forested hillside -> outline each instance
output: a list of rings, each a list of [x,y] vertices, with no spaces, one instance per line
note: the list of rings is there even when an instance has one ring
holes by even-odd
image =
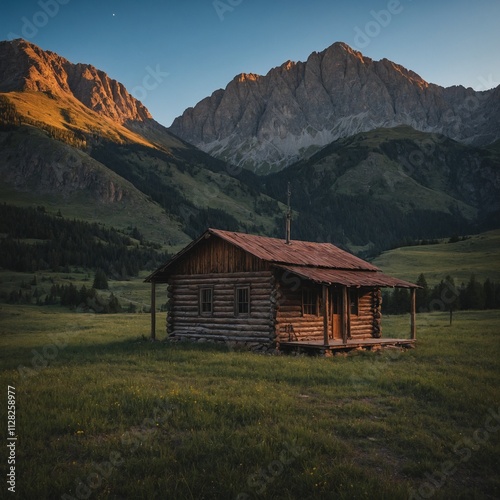
[[[67,270],[76,267],[86,269],[102,269],[109,277],[124,278],[137,275],[140,270],[152,270],[169,258],[168,254],[162,251],[158,245],[145,241],[137,228],[131,226],[129,235],[111,228],[107,228],[96,223],[91,224],[83,221],[65,219],[62,214],[55,216],[48,215],[43,207],[33,208],[24,208],[1,204],[0,209],[0,267],[21,272],[34,272],[42,270],[58,271]]]
[[[409,127],[396,127],[391,129],[380,129],[336,141],[309,158],[298,162],[282,171],[262,178],[263,190],[270,196],[281,200],[287,183],[291,183],[293,208],[300,214],[293,221],[293,233],[295,238],[317,241],[328,241],[343,245],[364,256],[374,256],[385,250],[410,243],[416,240],[440,238],[475,233],[498,227],[500,208],[498,193],[500,174],[500,155],[494,150],[464,146],[443,136],[419,132]]]

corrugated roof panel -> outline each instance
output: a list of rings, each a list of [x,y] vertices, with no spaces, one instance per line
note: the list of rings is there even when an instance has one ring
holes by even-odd
[[[208,230],[182,250],[167,263],[149,276],[145,281],[150,282],[165,282],[172,265],[180,259],[186,256],[194,246],[213,235],[218,237],[229,243],[258,258],[273,264],[277,267],[291,272],[301,277],[318,283],[331,285],[336,284],[347,286],[367,286],[390,287],[419,288],[414,284],[385,275],[375,266],[329,243],[321,243],[292,240],[289,245],[283,239],[279,239],[214,229]]]
[[[215,235],[263,260],[270,262],[297,265],[323,267],[339,269],[360,270],[379,271],[377,267],[329,243],[321,243],[292,240],[290,244],[286,243],[284,239],[279,239],[214,229],[208,229],[209,233]]]
[[[286,265],[276,265],[277,268],[288,271],[298,276],[315,282],[320,284],[333,285],[340,285],[352,287],[360,287],[364,286],[371,287],[389,287],[412,288],[419,288],[417,285],[395,278],[386,275],[379,271],[365,271],[329,269],[314,267]]]

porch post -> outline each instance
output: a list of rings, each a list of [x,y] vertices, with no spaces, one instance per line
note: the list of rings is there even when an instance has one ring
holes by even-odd
[[[329,302],[329,290],[327,286],[323,284],[322,289],[322,306],[323,304],[322,311],[323,316],[324,344],[325,346],[329,345],[329,309],[330,311]]]
[[[349,324],[348,326],[348,311],[349,306],[348,289],[345,285],[342,289],[343,296],[342,299],[342,329],[343,343],[346,344],[349,336],[348,333]]]
[[[151,282],[151,340],[155,340],[156,336],[156,286],[155,282]]]
[[[416,289],[412,287],[411,292],[411,339],[416,339]]]

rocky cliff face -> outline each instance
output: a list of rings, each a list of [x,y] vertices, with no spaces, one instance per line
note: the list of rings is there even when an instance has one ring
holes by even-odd
[[[271,233],[278,204],[237,178],[238,172],[175,136],[154,120],[144,106],[130,95],[123,86],[92,66],[72,63],[54,53],[48,52],[22,40],[0,43],[0,186],[6,193],[21,193],[35,204],[44,204],[46,199],[54,200],[84,218],[103,220],[94,214],[106,214],[122,229],[135,223],[163,242],[186,242],[208,226],[256,232],[265,228]],[[262,207],[258,214],[251,211],[254,206]]]
[[[90,65],[82,64],[74,64],[53,52],[45,51],[30,43],[20,39],[9,42],[0,42],[0,92],[21,91],[34,91],[50,93],[57,96],[70,95],[74,97],[88,108],[118,123],[123,124],[129,122],[143,122],[153,118],[143,104],[130,95],[122,84],[110,78],[103,72]]]
[[[457,87],[445,88],[428,83],[416,74],[388,60],[373,61],[342,43],[337,43],[320,53],[313,53],[306,62],[288,62],[264,75],[240,74],[223,90],[218,90],[176,119],[169,130],[185,140],[216,156],[264,173],[281,168],[339,138],[381,127],[408,125],[422,131],[442,133],[449,137],[466,143],[487,144],[500,137],[499,89],[483,92]]]
[[[95,161],[85,153],[60,142],[51,140],[45,132],[29,127],[22,127],[14,131],[0,132],[0,149],[2,153],[0,160],[0,172],[2,181],[21,191],[28,191],[39,194],[55,194],[64,199],[86,192],[90,193],[95,201],[106,204],[118,203],[134,192],[133,186],[111,172],[107,171],[104,166]]]

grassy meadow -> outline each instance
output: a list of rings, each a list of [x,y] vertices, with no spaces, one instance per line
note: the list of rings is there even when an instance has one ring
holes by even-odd
[[[333,358],[258,355],[209,344],[149,342],[149,316],[145,314],[94,315],[74,313],[55,307],[0,305],[0,310],[1,393],[5,404],[8,385],[16,388],[16,498],[119,499],[129,498],[218,499],[356,499],[454,498],[463,499],[491,499],[500,497],[498,466],[500,459],[500,347],[498,342],[500,311],[457,312],[450,328],[445,313],[418,314],[418,348],[407,351],[358,352]],[[407,316],[384,317],[385,332],[409,331]],[[158,314],[158,334],[162,339],[164,314]],[[3,403],[2,428],[8,428]],[[7,449],[4,445],[2,468],[7,462]]]
[[[385,273],[415,282],[419,274],[423,272],[429,284],[435,285],[449,274],[454,278],[457,285],[468,282],[472,273],[474,273],[478,281],[483,282],[488,278],[495,282],[500,281],[500,230],[495,230],[475,235],[465,240],[454,243],[444,242],[437,244],[402,247],[384,252],[372,262],[382,269]]]
[[[43,300],[53,284],[64,286],[72,285],[79,289],[84,285],[88,288],[92,288],[95,273],[78,270],[69,273],[40,271],[35,273],[24,273],[5,270],[0,270],[0,294],[9,294],[12,290],[31,291],[37,288]],[[138,311],[150,311],[151,285],[143,280],[151,273],[147,271],[141,271],[138,277],[127,280],[108,280],[109,289],[98,291],[101,296],[108,296],[112,293],[116,296],[125,311],[132,303]],[[166,303],[166,285],[158,285],[157,290],[157,308]]]

